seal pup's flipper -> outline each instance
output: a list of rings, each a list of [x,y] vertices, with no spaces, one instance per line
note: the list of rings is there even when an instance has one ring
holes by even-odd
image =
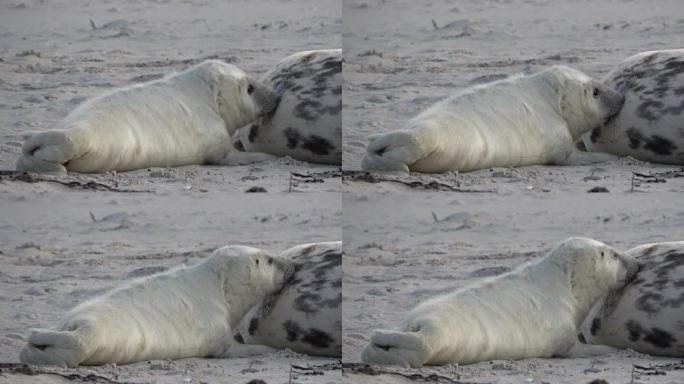
[[[421,154],[421,149],[414,132],[402,131],[398,131],[385,134],[376,134],[368,136],[369,142],[367,148],[367,152],[362,162],[362,168],[365,170],[388,171],[410,173],[409,166],[422,158],[426,157],[426,154]]]
[[[76,146],[67,133],[63,131],[54,130],[52,131],[42,132],[31,135],[27,133],[28,137],[22,148],[22,154],[16,165],[18,171],[37,172],[46,172],[67,173],[65,164],[77,156]]]
[[[362,351],[362,361],[369,363],[373,363],[387,365],[399,365],[397,366],[416,368],[421,367],[428,360],[428,347],[421,332],[406,332],[386,330],[376,330],[371,339],[369,345]]]
[[[83,345],[77,334],[78,330],[70,331],[58,331],[46,329],[32,329],[28,341],[27,345],[23,347],[20,353],[20,361],[24,363],[43,365],[56,365],[62,367],[76,367],[83,359],[85,355]]]

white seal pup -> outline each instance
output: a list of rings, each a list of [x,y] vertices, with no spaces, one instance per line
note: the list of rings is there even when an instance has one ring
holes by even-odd
[[[684,357],[684,241],[642,245],[625,252],[640,263],[640,269],[633,281],[623,288],[612,292],[598,302],[593,308],[583,324],[582,332],[587,342],[608,345],[619,348],[628,348],[644,353],[663,356]]]
[[[330,164],[342,164],[342,49],[328,49],[300,52],[292,55],[277,64],[261,79],[262,83],[279,93],[280,101],[275,111],[271,114],[266,115],[250,125],[240,130],[240,140],[246,151],[255,151],[268,153],[279,156],[288,156],[301,161]]]
[[[659,163],[684,164],[684,81],[684,49],[643,52],[633,56],[618,64],[603,80],[605,85],[624,92],[626,101],[617,116],[604,125],[595,127],[590,133],[585,133],[582,138],[585,146],[589,151],[606,152],[621,156],[631,156],[642,160]]]
[[[613,160],[615,155],[580,152],[573,143],[585,132],[605,122],[619,111],[623,101],[620,94],[579,71],[567,67],[557,66],[528,76],[517,76],[487,84],[469,88],[432,106],[408,122],[407,129],[395,132],[372,135],[362,165],[364,170],[437,173],[452,171],[470,171],[494,167],[505,167],[541,164],[578,165]]]
[[[69,312],[55,329],[32,329],[28,343],[20,352],[20,360],[25,363],[54,365],[70,367],[111,363],[123,364],[152,359],[174,359],[190,357],[243,357],[275,351],[272,347],[238,344],[233,337],[233,330],[248,310],[265,297],[281,288],[294,272],[292,261],[274,257],[259,249],[239,246],[229,246],[217,250],[207,259],[199,264],[143,278],[79,305]]]
[[[275,109],[278,95],[234,66],[220,61],[210,60],[165,78],[112,91],[88,101],[78,107],[57,124],[56,129],[29,136],[22,149],[22,154],[16,165],[19,171],[63,173],[67,171],[90,173],[113,171],[125,171],[158,166],[162,167],[201,164],[234,165],[273,160],[275,156],[259,153],[246,153],[232,150],[231,136],[241,127]]]
[[[341,357],[342,353],[342,241],[306,244],[289,249],[278,256],[294,262],[295,268],[294,277],[277,293],[268,297],[247,313],[240,326],[240,335],[245,342],[251,344],[262,344],[281,349],[287,348],[300,353],[322,356]]]
[[[575,238],[563,241],[541,259],[511,272],[449,294],[428,300],[410,311],[397,330],[376,330],[362,353],[362,361],[369,363],[398,365],[408,367],[420,367],[424,365],[466,364],[495,359],[519,359],[535,357],[580,357],[608,353],[616,349],[607,346],[580,344],[578,336],[579,327],[594,303],[610,290],[623,286],[638,268],[636,260],[621,255],[609,246],[591,239]]]

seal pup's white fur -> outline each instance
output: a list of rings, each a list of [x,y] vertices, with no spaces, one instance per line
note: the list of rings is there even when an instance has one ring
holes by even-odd
[[[471,171],[485,168],[548,164],[579,165],[616,159],[615,155],[580,152],[573,143],[585,132],[604,123],[618,112],[623,102],[623,96],[578,71],[567,67],[558,66],[529,76],[518,76],[468,89],[436,104],[408,122],[407,129],[389,133],[371,135],[362,166],[366,170],[437,173],[452,171]]]
[[[55,329],[32,329],[28,343],[20,352],[20,360],[25,363],[54,365],[70,367],[111,363],[123,364],[152,359],[173,359],[191,357],[242,357],[271,352],[273,348],[260,345],[239,345],[233,338],[232,329],[237,326],[247,311],[267,295],[275,292],[293,275],[294,267],[291,261],[272,257],[261,249],[231,245],[217,250],[206,260],[198,264],[143,278],[79,305],[70,311]]]
[[[416,367],[454,363],[465,364],[494,359],[515,359],[558,356],[577,357],[608,353],[615,349],[606,346],[581,344],[578,340],[579,326],[595,302],[610,290],[624,285],[639,267],[635,260],[621,255],[607,245],[591,239],[576,238],[563,241],[540,260],[493,279],[470,286],[450,294],[434,298],[419,305],[408,314],[397,330],[377,330],[362,353],[363,362]]]
[[[28,135],[16,168],[21,171],[62,173],[69,171],[88,173],[132,170],[150,167],[160,167],[202,164],[234,165],[273,160],[274,156],[262,153],[245,153],[234,150],[231,139],[236,130],[274,109],[277,104],[277,97],[275,93],[234,66],[220,61],[213,60],[201,63],[184,71],[159,80],[115,90],[85,102],[60,121],[54,130]]]

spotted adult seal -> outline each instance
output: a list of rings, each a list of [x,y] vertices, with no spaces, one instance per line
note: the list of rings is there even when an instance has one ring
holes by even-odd
[[[341,357],[342,303],[342,243],[339,241],[319,243],[305,244],[286,250],[280,257],[292,261],[296,267],[293,279],[280,291],[268,297],[261,303],[249,311],[241,323],[239,330],[240,335],[246,343],[262,344],[277,348],[287,348],[300,353],[323,356]]]
[[[67,313],[54,329],[33,329],[24,348],[20,351],[20,360],[25,363],[74,367],[80,365],[123,364],[152,359],[173,359],[191,357],[243,357],[271,352],[273,348],[261,345],[246,345],[235,342],[232,331],[250,308],[281,287],[294,273],[292,261],[272,256],[260,249],[231,245],[217,250],[206,260],[196,265],[154,275],[137,280],[79,305]]]
[[[503,275],[424,302],[409,312],[397,330],[376,330],[362,353],[362,360],[367,363],[399,365],[409,367],[455,363],[464,364],[496,359],[519,359],[535,357],[582,357],[608,353],[616,349],[607,346],[581,344],[578,338],[579,327],[594,303],[611,290],[623,286],[636,271],[638,265],[634,259],[620,254],[610,247],[600,242],[584,238],[564,240],[540,260]]]
[[[644,353],[656,355],[684,357],[684,241],[642,245],[626,252],[640,263],[640,269],[633,281],[623,288],[612,292],[598,302],[587,316],[582,329],[585,339],[590,343],[610,345],[619,348],[629,348]]]
[[[280,102],[275,111],[240,130],[240,139],[245,150],[263,152],[279,156],[288,156],[301,161],[330,164],[341,164],[342,116],[342,49],[328,49],[301,52],[293,54],[277,64],[261,79],[262,83],[280,93]]]
[[[210,60],[165,78],[112,91],[84,103],[59,122],[54,130],[28,135],[16,168],[22,171],[63,173],[67,171],[90,173],[110,171],[125,171],[143,168],[205,164],[235,165],[274,160],[274,156],[261,153],[244,153],[232,149],[231,137],[236,130],[275,108],[277,104],[277,94],[233,65],[214,60]]]
[[[605,85],[624,92],[625,102],[623,107],[614,119],[610,120],[607,124],[596,127],[582,137],[583,142],[588,151],[606,152],[621,156],[631,156],[638,159],[657,163],[684,164],[684,88],[684,49],[643,52],[633,56],[622,62],[607,75],[603,81]]]
[[[612,160],[615,156],[602,153],[588,153],[579,151],[573,143],[585,132],[605,122],[619,111],[624,99],[620,94],[579,71],[564,66],[557,66],[529,76],[518,76],[467,89],[434,105],[408,122],[406,129],[395,132],[371,135],[362,166],[365,170],[438,173],[450,171],[470,171],[493,167],[505,167],[544,164],[579,165]]]

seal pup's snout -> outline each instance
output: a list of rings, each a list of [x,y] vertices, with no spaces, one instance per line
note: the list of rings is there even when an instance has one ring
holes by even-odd
[[[266,100],[263,104],[263,105],[261,112],[257,115],[260,117],[268,115],[273,113],[276,109],[280,102],[281,98],[271,91],[268,91],[272,93],[272,94],[267,97],[266,96]]]
[[[283,273],[283,278],[282,280],[284,284],[290,281],[294,277],[295,269],[295,264],[291,261],[287,259],[277,257],[274,258],[276,265]]]
[[[629,283],[634,280],[640,268],[640,265],[638,261],[632,257],[616,252],[624,267],[626,271],[625,279],[624,282],[625,284]]]
[[[617,105],[618,113],[624,104],[625,100],[625,95],[622,93],[617,92],[618,97]]]
[[[257,114],[259,117],[267,115],[271,113],[276,109],[279,104],[281,99],[280,95],[262,83],[256,80],[250,79],[250,85],[254,88],[252,95],[257,105],[262,106],[260,110]]]
[[[604,124],[607,123],[617,115],[620,111],[625,102],[625,98],[624,94],[611,88],[601,84],[596,84],[594,92],[598,92],[601,101],[606,107],[607,111]]]
[[[289,262],[287,263],[284,272],[284,278],[285,282],[288,282],[293,279],[295,271],[295,267],[293,263]]]
[[[623,96],[625,96],[627,92],[627,83],[620,83],[617,88],[616,91]]]

